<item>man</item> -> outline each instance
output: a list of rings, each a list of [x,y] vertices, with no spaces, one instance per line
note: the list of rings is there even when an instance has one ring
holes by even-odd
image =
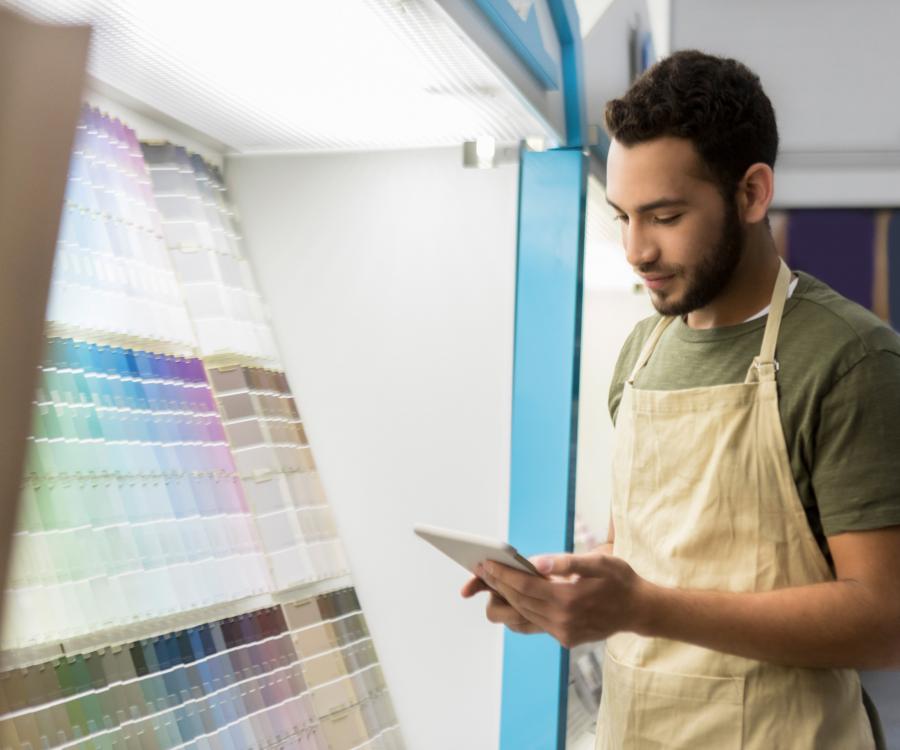
[[[606,639],[603,692],[597,732],[597,748],[868,748],[883,744],[877,719],[860,686],[856,669],[900,667],[900,341],[887,325],[807,274],[791,274],[778,257],[768,223],[778,139],[774,111],[755,74],[735,61],[687,51],[674,54],[647,71],[622,98],[607,103],[606,121],[612,140],[607,167],[607,198],[619,217],[627,259],[644,279],[658,315],[637,325],[621,351],[610,393],[610,410],[616,426],[610,544],[586,554],[547,555],[535,559],[546,580],[488,563],[461,591],[467,597],[490,587],[487,617],[520,633],[547,632],[565,646]]]

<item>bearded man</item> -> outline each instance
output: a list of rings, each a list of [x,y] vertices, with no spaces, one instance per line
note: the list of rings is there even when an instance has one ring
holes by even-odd
[[[790,272],[776,251],[767,215],[773,196],[778,136],[774,110],[756,75],[736,61],[683,50],[653,66],[605,110],[611,142],[607,166],[607,197],[620,222],[627,259],[644,280],[658,314],[638,324],[621,350],[608,401],[616,427],[610,543],[587,554],[545,555],[536,560],[544,580],[489,562],[462,588],[464,597],[489,588],[487,617],[519,633],[547,632],[566,647],[589,641],[607,640],[597,746],[606,750],[658,748],[807,748],[843,750],[884,746],[876,712],[862,689],[856,669],[900,666],[900,339],[886,324],[810,275]]]

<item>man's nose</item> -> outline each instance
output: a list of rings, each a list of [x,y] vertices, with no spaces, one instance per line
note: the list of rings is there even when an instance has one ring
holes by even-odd
[[[623,233],[623,241],[626,252],[626,258],[630,265],[636,268],[646,265],[651,265],[659,258],[659,249],[653,240],[652,233],[647,231],[641,226],[639,221],[633,221],[628,224]]]

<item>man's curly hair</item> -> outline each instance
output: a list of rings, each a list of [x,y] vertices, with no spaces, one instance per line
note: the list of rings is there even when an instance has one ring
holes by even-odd
[[[629,146],[665,136],[675,136],[691,141],[725,198],[732,198],[739,181],[752,164],[762,162],[774,168],[778,146],[778,134],[774,110],[761,85],[759,77],[737,60],[709,55],[695,50],[677,52],[655,64],[636,80],[623,97],[607,102],[605,113],[606,126],[610,136],[624,145]]]

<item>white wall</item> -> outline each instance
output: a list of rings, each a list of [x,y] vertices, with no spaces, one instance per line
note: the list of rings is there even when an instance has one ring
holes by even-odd
[[[751,2],[723,2],[719,0],[672,0],[672,49],[697,48],[712,53],[736,57],[757,72],[775,107],[781,138],[781,152],[776,170],[776,204],[781,207],[808,206],[887,206],[900,204],[900,99],[884,87],[893,72],[900,69],[900,47],[897,43],[897,30],[900,26],[900,4],[893,0],[869,0],[860,3],[843,0],[755,0]]]
[[[647,0],[613,0],[585,36],[583,40],[583,56],[586,103],[589,123],[603,126],[604,120],[603,114],[607,100],[624,95],[629,85],[630,59],[629,45],[630,27],[637,26],[640,36],[651,29]]]
[[[516,166],[484,171],[462,169],[460,148],[389,153],[228,158],[227,179],[243,222],[245,245],[271,313],[285,364],[349,557],[352,571],[410,750],[490,750],[498,745],[502,656],[502,631],[484,621],[482,600],[463,602],[456,593],[466,574],[415,537],[410,528],[419,521],[505,538],[507,525],[517,188]]]
[[[581,522],[585,524],[599,543],[607,538],[612,489],[611,460],[614,442],[614,429],[608,411],[608,393],[619,351],[636,324],[654,312],[648,295],[643,291],[624,288],[585,288],[583,300],[581,366],[576,494],[576,511]],[[586,254],[586,265],[591,260]]]

